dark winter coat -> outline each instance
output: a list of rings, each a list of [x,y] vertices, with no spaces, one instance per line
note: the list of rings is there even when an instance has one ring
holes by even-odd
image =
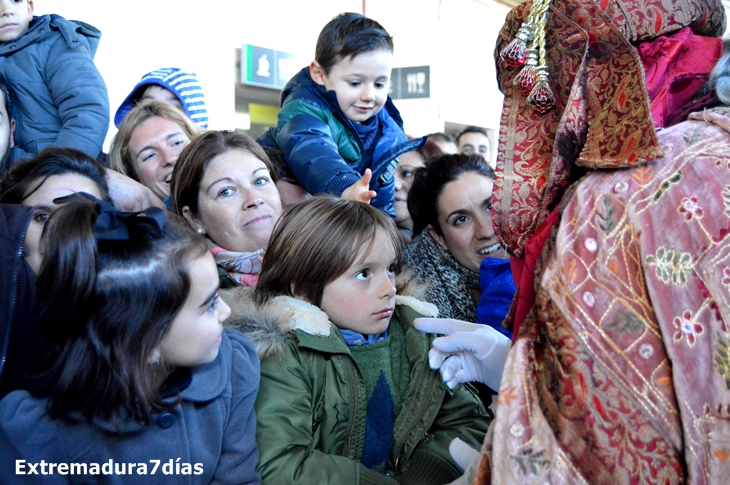
[[[103,79],[93,61],[101,35],[100,31],[90,25],[76,21],[69,21],[57,15],[45,15],[33,18],[29,28],[15,40],[0,44],[0,73],[5,77],[16,100],[13,116],[16,120],[15,142],[16,146],[11,153],[11,164],[23,158],[29,158],[49,146],[73,148],[83,151],[94,159],[99,155],[109,126],[110,112],[107,90]]]
[[[255,424],[254,403],[258,389],[259,365],[253,345],[239,333],[227,330],[223,334],[218,356],[213,362],[192,369],[192,382],[181,393],[181,403],[170,411],[158,415],[153,425],[145,426],[135,423],[124,424],[120,433],[111,423],[97,422],[95,426],[84,421],[77,425],[50,417],[46,411],[46,400],[33,397],[26,391],[14,391],[0,402],[0,482],[16,484],[40,483],[39,475],[16,475],[16,460],[21,459],[29,463],[86,464],[87,475],[54,474],[42,476],[42,484],[93,483],[118,484],[261,484],[254,470],[259,457],[255,441]],[[105,465],[111,460],[117,467],[114,474],[92,474],[93,464]],[[191,464],[189,474],[184,472],[183,464]],[[146,475],[140,473],[140,464],[145,464]],[[25,463],[22,471],[29,472],[29,466]],[[124,466],[125,475],[116,472]],[[136,464],[130,474],[129,463]]]
[[[35,276],[31,268],[25,261],[23,254],[26,235],[33,211],[31,207],[1,204],[0,209],[0,397],[22,385],[21,371],[28,357],[24,351],[25,343],[34,333],[30,327],[35,286]]]

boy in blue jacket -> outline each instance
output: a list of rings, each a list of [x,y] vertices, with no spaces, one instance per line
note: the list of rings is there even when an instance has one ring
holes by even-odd
[[[34,0],[0,0],[0,74],[4,75],[17,101],[16,117],[15,146],[11,154],[11,164],[23,158],[29,158],[48,146],[55,146],[79,149],[94,158],[99,156],[109,125],[109,104],[106,86],[93,61],[101,34],[96,28],[82,22],[69,21],[57,15],[33,16]]]
[[[376,194],[370,203],[394,217],[394,185],[393,174],[400,154],[417,149],[425,143],[425,138],[409,141],[404,133],[402,120],[388,93],[393,60],[393,39],[380,24],[359,14],[343,13],[331,20],[320,33],[316,47],[315,60],[291,79],[283,89],[276,131],[272,130],[258,139],[263,146],[279,145],[292,172],[306,190],[312,194],[327,193],[352,199],[365,200]]]

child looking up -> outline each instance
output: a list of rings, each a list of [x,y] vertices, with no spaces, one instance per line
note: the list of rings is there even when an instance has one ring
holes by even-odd
[[[82,22],[67,20],[57,15],[33,16],[34,0],[0,0],[0,74],[4,75],[18,103],[15,110],[16,128],[14,138],[15,146],[11,154],[11,164],[39,153],[43,148],[54,146],[78,149],[95,159],[99,156],[109,125],[109,104],[106,86],[93,61],[101,34],[96,28]]]
[[[316,47],[315,60],[291,79],[283,89],[276,133],[272,130],[257,140],[264,146],[278,144],[293,173],[308,193],[315,194],[325,193],[365,201],[374,195],[368,187],[377,194],[370,203],[395,218],[393,174],[399,154],[419,148],[426,139],[409,141],[403,130],[403,122],[388,93],[393,60],[393,40],[383,27],[375,21],[354,13],[342,13],[328,23],[320,33]]]
[[[450,440],[459,437],[477,450],[489,424],[485,409],[471,392],[463,387],[447,392],[437,371],[430,370],[427,355],[434,336],[414,330],[413,319],[423,315],[435,316],[436,307],[409,296],[396,296],[395,278],[401,266],[400,238],[393,222],[386,214],[363,202],[319,196],[295,205],[280,221],[271,237],[254,297],[260,306],[257,313],[248,309],[237,314],[234,323],[255,342],[262,360],[260,392],[256,402],[258,421],[257,436],[261,457],[258,468],[264,484],[444,484],[461,475],[448,450]]]
[[[37,281],[37,324],[47,342],[39,358],[43,378],[32,395],[25,391],[12,391],[0,403],[0,477],[13,484],[36,483],[25,464],[47,463],[59,465],[43,482],[67,484],[65,474],[86,476],[70,479],[75,483],[202,483],[257,484],[254,401],[257,393],[259,364],[252,343],[238,332],[222,331],[221,323],[230,313],[230,308],[218,298],[219,273],[202,237],[195,234],[177,217],[155,208],[139,213],[120,213],[109,203],[97,200],[85,193],[54,200],[60,205],[49,218],[41,240],[43,259]]]

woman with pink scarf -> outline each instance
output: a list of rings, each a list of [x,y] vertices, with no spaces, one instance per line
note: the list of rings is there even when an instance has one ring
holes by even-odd
[[[208,131],[191,142],[181,154],[173,172],[171,190],[174,210],[185,218],[196,231],[210,240],[211,250],[219,269],[222,289],[238,286],[252,287],[256,285],[264,252],[274,226],[282,214],[281,198],[275,184],[274,171],[267,155],[261,147],[249,136],[231,131]]]

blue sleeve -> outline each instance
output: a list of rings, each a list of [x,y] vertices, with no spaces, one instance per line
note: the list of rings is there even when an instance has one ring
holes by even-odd
[[[60,35],[57,41],[50,50],[45,71],[46,81],[58,111],[61,127],[54,146],[73,148],[83,151],[93,158],[98,157],[108,130],[110,119],[110,110],[107,89],[103,79],[95,65],[91,55],[85,46],[79,45],[72,47]]]
[[[225,430],[222,450],[213,483],[220,484],[235,484],[260,485],[261,479],[255,470],[259,460],[259,453],[256,441],[256,417],[254,405],[259,390],[260,366],[258,356],[253,344],[250,340],[238,332],[227,330],[226,332],[232,343],[232,379],[231,383],[233,394],[228,424]]]
[[[324,193],[333,194],[337,196],[341,195],[342,191],[356,182],[361,178],[361,174],[348,164],[340,155],[330,127],[326,122],[311,113],[299,113],[291,117],[280,129],[277,136],[277,141],[292,172],[306,190],[313,195]],[[282,111],[286,110],[289,106],[285,106]]]
[[[488,325],[511,339],[513,334],[501,325],[508,312],[514,296],[516,289],[508,259],[485,258],[480,267],[480,279],[481,295],[476,310],[476,322]]]

